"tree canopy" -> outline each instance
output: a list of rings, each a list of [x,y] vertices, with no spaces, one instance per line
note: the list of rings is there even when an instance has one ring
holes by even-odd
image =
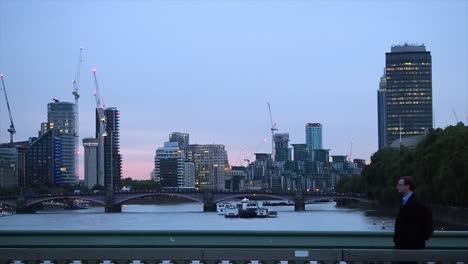
[[[337,186],[337,190],[345,192],[366,192],[369,198],[374,199],[384,204],[389,204],[401,199],[396,190],[396,183],[401,176],[413,176],[417,186],[415,191],[420,199],[427,203],[444,205],[468,207],[468,127],[461,123],[442,129],[438,128],[430,131],[414,149],[386,147],[374,153],[371,158],[371,163],[364,168],[360,176],[342,178]]]

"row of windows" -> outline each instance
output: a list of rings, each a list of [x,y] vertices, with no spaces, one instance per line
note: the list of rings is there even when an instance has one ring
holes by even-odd
[[[412,92],[426,92],[430,93],[431,89],[429,86],[426,89],[425,87],[419,88],[413,88],[413,86],[411,86],[407,88],[401,88],[401,86],[394,86],[398,88],[394,89],[387,89],[386,92],[387,94],[392,95],[398,93],[407,94],[405,93]]]
[[[387,105],[410,105],[427,104],[431,102],[429,102],[413,101],[401,101],[397,102],[387,102]]]
[[[421,69],[422,70],[428,70],[431,68],[427,67],[396,67],[387,67],[386,70],[387,72],[396,71],[417,71]]]
[[[416,128],[412,128],[413,131],[407,131],[408,129],[405,130],[402,126],[402,129],[401,134],[418,134],[422,132],[420,131],[423,131],[428,128],[426,127]],[[400,132],[398,127],[393,127],[391,128],[387,128],[387,131],[391,132],[394,131],[398,131],[398,133]],[[417,131],[414,131],[415,130]]]
[[[420,76],[420,78],[415,80],[413,79],[408,80],[408,77],[403,75],[400,75],[386,76],[386,85],[387,87],[395,81],[393,80],[397,80],[400,82],[404,80],[412,81],[417,82],[423,82],[430,83],[431,81],[430,77],[431,77],[430,73],[428,76],[427,74],[427,78],[423,79],[422,80]]]
[[[410,75],[426,75],[430,76],[431,74],[431,72],[429,71],[397,71],[399,72],[392,73],[386,76],[387,81],[388,80],[391,80],[391,77],[393,77],[397,78],[401,76]]]
[[[400,100],[405,101],[412,100],[431,100],[431,98],[430,96],[424,97],[426,96],[404,96],[406,97],[400,96],[402,97],[388,97],[387,100],[390,101],[398,101]]]
[[[405,118],[422,117],[426,117],[427,115],[427,113],[421,113],[419,114],[398,114],[388,115],[387,118],[401,118],[399,117]]]
[[[388,66],[395,67],[402,65],[411,66],[429,66],[432,64],[429,62],[401,62],[403,63],[395,64],[388,64]]]

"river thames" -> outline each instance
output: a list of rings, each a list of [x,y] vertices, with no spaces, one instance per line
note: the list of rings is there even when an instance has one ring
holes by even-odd
[[[306,204],[306,211],[296,213],[293,206],[282,206],[268,207],[269,209],[278,211],[278,218],[256,218],[252,219],[226,218],[216,212],[203,212],[202,204],[196,203],[173,203],[169,204],[122,205],[122,213],[104,213],[104,209],[100,207],[78,210],[45,210],[32,214],[15,214],[10,216],[0,217],[0,230],[250,230],[315,231],[371,231],[394,230],[394,218],[389,216],[374,216],[370,210],[358,209],[338,208],[335,203]]]

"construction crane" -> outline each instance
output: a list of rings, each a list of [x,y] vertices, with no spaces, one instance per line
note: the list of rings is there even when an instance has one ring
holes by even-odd
[[[0,76],[4,93],[5,98],[10,120],[10,128],[7,130],[10,134],[10,143],[13,143],[13,136],[16,132],[14,125],[8,98],[7,93],[7,92],[4,80],[4,75],[2,74],[0,74]]]
[[[99,120],[98,143],[98,183],[104,186],[105,185],[104,180],[104,137],[107,136],[106,129],[106,119],[104,111],[104,107],[102,104],[102,100],[100,96],[98,82],[96,74],[96,70],[97,69],[93,68],[93,74],[95,86],[95,93],[94,93],[96,104],[96,109],[98,116]]]
[[[350,145],[350,150],[348,158],[349,162],[350,162],[354,161],[352,160],[352,156],[353,146],[354,140],[351,140]]]
[[[75,102],[75,124],[74,128],[75,130],[74,134],[75,140],[75,174],[79,176],[79,99],[80,95],[79,94],[80,74],[82,61],[83,49],[81,46],[78,59],[77,70],[75,74],[75,77],[72,83],[73,87],[73,90],[72,95],[74,96]]]
[[[457,115],[453,107],[451,107],[452,112],[454,116],[454,118],[456,122],[457,125],[459,122],[459,120]]]
[[[279,130],[276,128],[277,122],[275,121],[274,123],[273,121],[271,109],[270,103],[268,101],[267,103],[269,112],[269,116],[271,124],[271,128],[270,128],[272,136],[272,160],[274,160],[275,153],[274,136],[275,131]]]

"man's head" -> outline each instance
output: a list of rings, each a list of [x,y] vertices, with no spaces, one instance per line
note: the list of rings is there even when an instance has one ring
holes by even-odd
[[[400,178],[397,185],[398,192],[404,195],[408,194],[408,193],[413,191],[415,187],[415,183],[413,179],[409,176],[404,176]]]

